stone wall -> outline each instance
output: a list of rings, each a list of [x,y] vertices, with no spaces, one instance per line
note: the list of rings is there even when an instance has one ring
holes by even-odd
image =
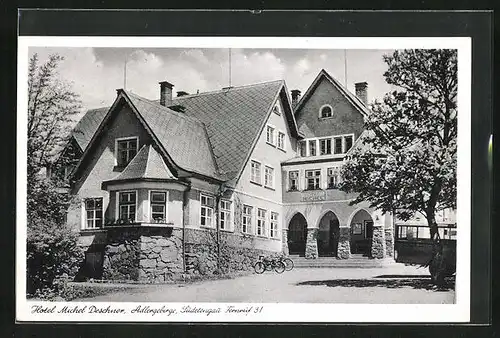
[[[288,230],[289,229],[286,228],[282,229],[282,253],[287,256],[289,255],[288,238]]]
[[[386,252],[386,256],[390,257],[394,257],[394,240],[393,229],[391,228],[385,228],[385,234]]]
[[[374,226],[373,229],[373,235],[371,249],[371,254],[372,258],[385,258],[386,247],[384,229],[382,226]]]
[[[316,259],[318,256],[318,246],[317,241],[318,229],[316,228],[308,228],[307,231],[306,245],[305,254],[305,258],[308,259]]]
[[[175,229],[164,227],[118,227],[108,229],[108,233],[107,244],[104,250],[103,275],[103,279],[108,280],[129,280],[145,282],[162,282],[181,275],[183,271],[182,244],[182,231],[179,229]]]
[[[253,266],[258,259],[260,255],[267,256],[276,253],[269,251],[255,248],[257,239],[255,236],[243,236],[221,231],[219,231],[219,246],[217,246],[217,231],[208,229],[201,230],[195,229],[186,229],[186,272],[189,274],[199,274],[204,275],[218,273],[225,273],[239,271],[249,271],[253,270]]]
[[[350,228],[348,227],[340,227],[338,247],[337,256],[340,259],[346,259],[350,258],[351,254],[350,243]]]

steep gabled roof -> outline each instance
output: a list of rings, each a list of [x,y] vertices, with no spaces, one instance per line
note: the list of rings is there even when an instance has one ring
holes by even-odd
[[[111,180],[106,182],[131,180],[142,179],[165,180],[174,180],[176,179],[167,167],[162,158],[151,145],[144,145],[130,162],[124,169],[124,170]]]
[[[102,108],[92,109],[87,111],[82,117],[73,130],[72,135],[78,145],[83,152],[87,147],[94,134],[108,111],[110,107],[100,107]]]
[[[187,171],[192,172],[219,179],[220,175],[216,163],[212,154],[212,148],[209,141],[205,127],[202,122],[196,119],[175,111],[129,92],[124,92],[159,142],[159,145],[164,148],[175,164]]]
[[[226,173],[229,179],[238,175],[251,151],[255,142],[261,131],[274,102],[285,89],[283,80],[225,89],[217,91],[177,97],[173,99],[173,104],[184,106],[186,115],[197,118],[205,124],[217,163],[222,173]],[[297,127],[291,110],[285,107],[285,112],[289,121],[290,129],[294,136],[298,135]]]
[[[171,158],[172,162],[187,171],[194,172],[221,180],[235,179],[241,171],[261,132],[275,100],[280,97],[286,101],[284,112],[293,136],[300,137],[295,119],[289,103],[290,101],[284,80],[268,82],[173,98],[172,105],[180,105],[186,107],[185,112],[181,113],[160,105],[158,100],[149,100],[127,91],[119,90],[135,109],[146,127]],[[104,121],[109,108],[88,111],[91,116],[82,118],[80,130],[84,135],[80,136],[82,149],[86,150],[98,126],[91,128],[101,113],[100,121]]]
[[[78,171],[81,164],[100,135],[104,130],[111,116],[116,110],[118,106],[124,102],[129,105],[136,116],[158,146],[162,153],[173,167],[178,169],[208,177],[221,181],[223,180],[218,170],[211,152],[211,148],[203,122],[187,116],[123,90],[118,90],[118,95],[113,105],[109,110],[91,139],[74,172]]]
[[[327,73],[326,70],[322,69],[307,90],[298,103],[294,110],[296,114],[304,104],[314,92],[322,79],[326,79],[334,85],[340,93],[346,97],[349,102],[364,116],[369,114],[369,110],[366,106],[357,96],[353,94],[337,80]]]

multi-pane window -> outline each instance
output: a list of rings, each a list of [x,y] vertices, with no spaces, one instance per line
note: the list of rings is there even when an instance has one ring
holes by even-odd
[[[242,216],[242,232],[247,234],[251,233],[252,225],[252,207],[247,205],[243,205]]]
[[[353,144],[353,136],[346,136],[344,140],[345,142],[345,152],[349,151],[351,148]]]
[[[316,156],[317,152],[316,145],[316,140],[310,140],[309,143],[309,156]]]
[[[227,200],[221,200],[223,199],[220,200],[219,223],[220,229],[225,230],[230,230],[231,226],[231,201]]]
[[[325,118],[332,117],[333,113],[331,106],[327,105],[326,105],[322,107],[320,111],[320,116],[321,118]]]
[[[117,166],[122,167],[126,166],[132,159],[136,155],[138,146],[138,142],[137,138],[128,138],[130,139],[117,140],[116,143],[117,149],[116,154]]]
[[[261,209],[259,208],[257,212],[257,227],[256,231],[257,235],[261,236],[265,236],[266,232],[266,211],[265,209]]]
[[[273,238],[277,238],[279,234],[278,233],[278,213],[274,212],[271,212],[270,221],[270,237]]]
[[[274,136],[275,128],[272,127],[268,125],[266,131],[266,142],[270,144],[274,145]]]
[[[297,191],[298,189],[298,180],[299,172],[297,171],[290,171],[289,174],[289,191]]]
[[[321,139],[320,142],[320,154],[322,155],[326,155],[331,154],[331,139],[327,138],[329,139]]]
[[[306,170],[305,174],[306,176],[306,186],[308,190],[313,190],[320,189],[321,170]]]
[[[277,143],[277,147],[280,149],[284,150],[285,146],[285,134],[282,132],[278,132]]]
[[[119,192],[119,219],[129,223],[135,222],[136,217],[137,199],[137,195],[135,191],[130,192]]]
[[[304,157],[306,156],[306,142],[304,141],[300,141],[298,144],[299,150],[298,148],[299,156]]]
[[[339,183],[340,183],[340,176],[338,168],[328,168],[327,171],[328,189],[335,189],[337,188]]]
[[[342,152],[342,139],[341,137],[338,137],[334,138],[334,153],[337,154],[341,154]]]
[[[274,170],[272,167],[266,166],[265,166],[264,185],[265,187],[274,188]]]
[[[200,225],[203,226],[209,227],[213,227],[214,201],[214,197],[202,194],[201,194],[200,198],[201,202],[200,213]]]
[[[166,203],[167,201],[166,192],[151,191],[150,196],[151,221],[158,223],[166,223]]]
[[[251,163],[251,181],[255,183],[261,184],[261,165],[259,162],[252,160]]]
[[[85,204],[85,208],[86,222],[85,221],[86,228],[90,229],[97,228],[101,228],[103,223],[103,198],[88,198],[84,200]]]

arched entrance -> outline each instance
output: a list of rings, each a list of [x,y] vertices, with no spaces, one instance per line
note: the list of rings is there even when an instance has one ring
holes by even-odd
[[[317,239],[318,243],[318,254],[321,258],[321,256],[337,256],[340,229],[339,228],[339,221],[336,215],[332,211],[328,211],[321,219],[318,226],[318,235]]]
[[[355,213],[355,214],[352,218],[350,225],[350,246],[352,254],[361,254],[364,256],[371,256],[371,249],[373,233],[373,221],[369,213],[366,210],[362,209]]]
[[[307,233],[307,222],[305,218],[301,213],[296,213],[292,218],[289,224],[288,237],[288,244],[289,254],[296,255],[304,256],[305,254],[306,243]]]

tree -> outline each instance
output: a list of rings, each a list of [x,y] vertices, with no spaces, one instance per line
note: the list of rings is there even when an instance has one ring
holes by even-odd
[[[64,58],[57,54],[50,55],[45,63],[40,66],[38,56],[36,53],[30,58],[28,72],[28,178],[38,174],[41,169],[53,160],[64,147],[68,140],[73,119],[81,107],[78,95],[71,90],[70,84],[59,79],[57,69],[60,63]]]
[[[60,80],[57,73],[57,67],[63,59],[60,55],[51,55],[46,63],[39,65],[37,53],[29,60],[28,83],[28,123],[27,196],[27,243],[28,293],[52,288],[55,280],[60,277],[74,274],[82,255],[77,243],[78,237],[65,223],[66,212],[72,200],[71,195],[61,192],[58,188],[61,181],[44,178],[40,173],[41,169],[56,158],[67,142],[73,116],[78,113],[79,106],[78,95],[71,91],[70,85]]]
[[[377,101],[371,105],[371,112],[365,119],[366,132],[362,141],[363,145],[353,152],[342,171],[343,181],[341,190],[359,193],[353,204],[365,201],[384,212],[392,212],[397,209],[399,218],[407,220],[417,212],[422,214],[427,220],[430,230],[431,238],[439,243],[439,235],[435,215],[438,210],[456,207],[457,124],[457,50],[408,50],[396,51],[391,55],[383,56],[388,68],[384,75],[386,82],[399,89],[385,95],[382,102]]]

